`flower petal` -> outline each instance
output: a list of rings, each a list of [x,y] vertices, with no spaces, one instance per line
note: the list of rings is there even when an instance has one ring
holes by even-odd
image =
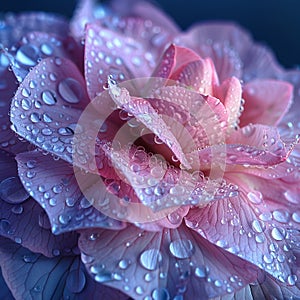
[[[30,32],[29,34],[22,36],[22,39],[16,44],[10,52],[10,58],[13,72],[14,72],[19,82],[22,82],[26,76],[34,66],[36,66],[40,60],[49,57],[61,57],[68,58],[80,67],[82,63],[82,55],[80,47],[71,37],[67,36],[62,37],[57,35],[41,32]]]
[[[207,23],[193,26],[191,29],[175,38],[175,43],[184,46],[189,47],[198,53],[201,57],[205,58],[210,57],[214,63],[220,81],[223,81],[230,77],[235,76],[240,79],[242,72],[242,61],[239,54],[245,49],[250,46],[251,41],[248,36],[236,25],[228,23]]]
[[[82,111],[89,102],[85,87],[85,82],[76,66],[71,61],[61,58],[47,58],[37,65],[24,80],[17,91],[15,96],[12,101],[11,112],[11,121],[17,134],[29,141],[33,144],[62,158],[70,162],[72,155],[72,140],[77,122]]]
[[[239,186],[239,194],[235,197],[228,199],[225,198],[201,209],[195,209],[190,211],[186,218],[188,226],[213,243],[238,256],[256,265],[279,280],[286,283],[295,275],[296,266],[300,263],[298,262],[299,242],[299,213],[297,210],[292,219],[292,214],[297,204],[288,203],[284,199],[291,195],[287,191],[293,192],[289,186],[278,180],[265,180],[253,176],[233,173],[226,175],[226,179]]]
[[[243,95],[244,100],[245,98],[244,111],[241,117],[241,126],[244,126],[250,123],[256,123],[274,126],[278,124],[281,120],[288,110],[291,104],[293,95],[293,86],[286,82],[274,80],[258,80],[252,81],[248,83],[244,86]]]
[[[18,86],[14,75],[9,69],[9,59],[4,53],[0,53],[0,63],[1,61],[0,70],[0,131],[0,148],[4,150],[12,153],[16,153],[28,150],[29,144],[25,141],[21,142],[13,131],[10,126],[9,113],[11,102],[11,98],[13,97],[16,90]]]
[[[171,78],[172,74],[179,70],[191,62],[200,60],[200,57],[193,51],[188,48],[182,47],[177,46],[172,43],[164,52],[159,62],[158,63],[156,68],[152,74],[152,77]]]
[[[256,277],[256,269],[249,264],[217,247],[211,244],[183,225],[175,230],[165,230],[161,232],[147,232],[132,226],[124,230],[116,232],[97,230],[85,230],[81,232],[79,246],[82,252],[82,258],[95,281],[114,287],[126,293],[135,299],[143,299],[147,296],[161,295],[172,298],[179,296],[191,299],[198,295],[202,295],[204,299],[225,294],[227,288],[238,289]],[[234,282],[230,281],[231,275],[235,278]],[[222,264],[219,258],[222,257]]]
[[[55,160],[49,155],[44,155],[37,151],[18,154],[17,159],[19,170],[19,175],[26,189],[45,210],[47,212],[52,228],[52,232],[55,234],[88,227],[102,227],[116,229],[124,228],[124,224],[118,221],[112,219],[104,215],[94,207],[92,202],[85,198],[81,190],[83,188],[78,186],[75,174],[73,168],[67,163],[61,160]],[[85,188],[95,184],[87,174],[87,180]]]
[[[138,48],[142,47],[138,43],[119,34],[106,29],[95,23],[87,25],[86,29],[85,48],[85,76],[87,83],[87,89],[91,100],[99,93],[103,91],[106,84],[108,76],[113,76],[113,78],[119,82],[134,78],[133,72],[135,71],[135,67],[133,67],[128,58],[132,56],[132,60],[140,55]]]
[[[178,26],[165,14],[159,9],[147,1],[127,0],[122,2],[118,1],[112,1],[112,7],[117,14],[120,15],[140,17],[140,18],[148,21],[152,21],[157,27],[158,25],[160,29],[166,30],[173,34],[178,34],[179,30]]]
[[[32,299],[32,297],[37,297],[40,299],[89,299],[93,300],[100,299],[126,299],[125,295],[119,292],[99,284],[92,280],[86,272],[83,265],[80,261],[79,256],[47,258],[40,254],[36,254],[21,246],[5,239],[1,238],[0,243],[0,258],[4,278],[16,299]]]
[[[40,12],[31,12],[27,13],[23,13],[18,15],[11,14],[7,14],[3,21],[5,26],[2,27],[0,31],[0,39],[2,44],[5,48],[9,48],[18,41],[25,35],[30,32],[36,32],[36,31],[56,34],[61,37],[67,37],[69,30],[69,26],[67,20],[57,15]]]
[[[10,300],[15,300],[4,279],[2,274],[2,270],[1,272],[0,279],[0,287],[1,285],[0,295],[1,299]]]

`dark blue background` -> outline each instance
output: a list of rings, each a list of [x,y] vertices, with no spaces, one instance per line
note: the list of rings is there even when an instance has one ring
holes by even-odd
[[[184,29],[197,21],[212,20],[232,20],[242,25],[250,31],[255,39],[268,45],[272,48],[281,64],[287,67],[294,67],[300,64],[300,0],[294,0],[204,0],[158,0],[159,5]],[[70,17],[77,2],[76,0],[50,0],[46,1],[36,0],[21,1],[17,0],[2,0],[0,6],[0,11],[44,10],[60,13]]]

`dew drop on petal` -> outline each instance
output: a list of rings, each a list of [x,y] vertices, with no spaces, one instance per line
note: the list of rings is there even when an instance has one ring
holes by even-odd
[[[58,86],[58,90],[61,96],[66,102],[71,103],[79,103],[83,95],[82,88],[79,82],[78,81],[74,79],[69,77],[61,81]]]
[[[284,229],[279,227],[274,227],[276,228],[273,228],[271,232],[271,236],[272,236],[274,240],[281,241],[285,238],[286,233]]]
[[[48,217],[46,213],[47,212],[42,211],[39,215],[38,219],[39,225],[42,228],[48,230],[51,228],[51,225]]]
[[[155,300],[169,300],[170,298],[169,291],[168,293],[167,289],[163,288],[158,288],[160,289],[154,289],[152,293],[152,298]]]
[[[78,269],[80,270],[72,270],[68,275],[66,281],[66,285],[69,290],[73,293],[80,293],[84,288],[86,284],[86,277],[83,271],[84,270]]]
[[[162,256],[159,250],[155,249],[148,249],[150,250],[145,250],[145,251],[141,253],[139,261],[140,261],[140,263],[145,269],[150,270],[156,270],[159,266],[162,260]]]
[[[8,203],[14,204],[18,204],[22,203],[29,198],[29,194],[27,192],[24,188],[19,178],[17,177],[11,177],[4,179],[0,184],[0,198],[7,202]]]
[[[35,66],[37,62],[39,55],[39,51],[35,46],[28,44],[24,44],[26,45],[23,45],[18,49],[15,57],[17,61],[23,65],[31,67]]]
[[[169,249],[172,255],[177,258],[183,259],[191,257],[194,251],[194,247],[191,241],[189,240],[175,240],[177,241],[172,241],[169,246]]]
[[[50,105],[50,106],[55,104],[57,101],[55,96],[53,92],[49,90],[47,90],[42,92],[42,99],[45,104]]]

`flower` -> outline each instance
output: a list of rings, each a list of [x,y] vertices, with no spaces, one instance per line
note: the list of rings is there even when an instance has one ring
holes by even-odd
[[[197,25],[183,33],[158,9],[144,1],[112,2],[111,7],[97,6],[92,1],[84,0],[70,23],[59,17],[41,13],[5,17],[1,34],[2,51],[0,55],[1,70],[0,193],[0,261],[3,277],[10,290],[3,290],[4,296],[17,299],[41,298],[46,299],[168,299],[261,299],[269,296],[280,300],[299,296],[299,229],[300,225],[299,194],[299,126],[297,117],[300,76],[299,70],[286,71],[278,65],[269,50],[254,43],[247,33],[235,25],[226,23],[209,23]]]

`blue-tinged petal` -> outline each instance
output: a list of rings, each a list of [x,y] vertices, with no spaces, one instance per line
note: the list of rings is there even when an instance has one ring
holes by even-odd
[[[74,232],[55,236],[51,233],[49,220],[46,214],[40,205],[35,201],[30,196],[24,188],[17,174],[17,164],[14,158],[10,155],[0,151],[0,235],[8,238],[26,247],[32,251],[37,252],[49,257],[61,254],[68,255],[72,254],[72,251],[76,251],[77,243],[77,234]],[[34,162],[29,160],[28,164],[29,168]]]
[[[21,154],[17,156],[18,167],[21,180],[26,189],[32,196],[46,211],[52,227],[52,232],[57,234],[82,228],[97,227],[103,228],[120,229],[125,226],[122,222],[112,219],[104,215],[93,206],[100,205],[98,202],[93,204],[92,199],[87,200],[82,193],[81,189],[83,186],[79,187],[72,166],[62,160],[58,160],[50,155],[45,155],[38,151],[34,151]],[[93,177],[89,176],[84,184],[84,189],[92,188],[94,183]],[[105,201],[105,195],[100,200],[98,196],[96,201]],[[95,191],[99,194],[99,190]]]
[[[94,300],[105,299],[118,300],[127,298],[122,293],[106,287],[92,280],[86,272],[79,256],[48,258],[40,254],[36,254],[21,246],[8,240],[0,238],[0,262],[5,280],[16,300],[31,299],[35,299],[39,300],[50,299],[56,300],[60,299],[77,300],[85,299]]]
[[[8,287],[3,277],[2,272],[1,270],[0,281],[0,299],[7,300],[15,300],[15,299],[11,293],[11,292]]]
[[[210,243],[183,225],[176,229],[166,229],[160,232],[147,232],[132,226],[120,231],[112,231],[93,229],[81,231],[79,246],[82,253],[82,259],[95,281],[118,289],[136,299],[146,299],[151,296],[156,299],[195,299],[196,294],[203,300],[237,290],[256,279],[257,269],[250,264]]]

